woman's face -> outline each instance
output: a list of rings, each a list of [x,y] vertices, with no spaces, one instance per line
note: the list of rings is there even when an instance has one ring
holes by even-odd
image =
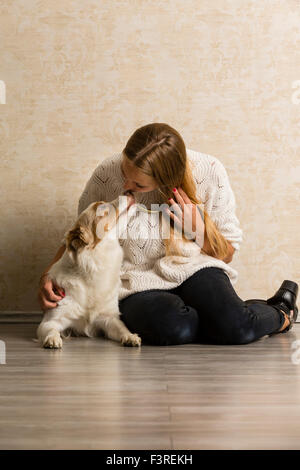
[[[153,190],[157,188],[158,186],[152,178],[142,173],[128,158],[123,155],[122,157],[121,168],[122,173],[125,180],[124,183],[124,191],[130,190],[136,192],[148,192]]]

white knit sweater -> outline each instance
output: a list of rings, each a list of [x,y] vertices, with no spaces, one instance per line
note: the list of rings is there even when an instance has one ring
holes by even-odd
[[[198,270],[207,267],[218,267],[224,270],[233,284],[237,281],[238,273],[226,263],[211,256],[201,253],[200,247],[193,241],[186,243],[178,241],[183,251],[180,264],[174,264],[174,257],[167,257],[162,237],[161,226],[158,222],[157,214],[150,214],[133,205],[130,209],[130,215],[126,237],[118,239],[124,251],[124,258],[121,271],[121,287],[119,293],[119,300],[137,292],[152,289],[171,289],[179,285]],[[234,194],[230,185],[227,173],[222,163],[215,157],[188,149],[186,150],[197,188],[197,195],[203,203],[205,209],[221,233],[237,251],[242,240],[242,230],[235,213],[236,205]],[[107,158],[98,165],[85,187],[78,204],[78,216],[92,202],[100,200],[111,202],[124,192],[123,186],[124,180],[120,166],[122,158],[122,153]],[[158,204],[162,202],[159,191],[156,189],[149,192],[133,192],[137,203],[143,204],[149,209],[153,209],[150,204]]]

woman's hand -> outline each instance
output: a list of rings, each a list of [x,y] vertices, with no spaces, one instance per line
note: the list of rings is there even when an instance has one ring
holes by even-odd
[[[198,245],[202,248],[204,244],[205,227],[204,220],[204,216],[199,206],[191,202],[189,198],[182,188],[173,188],[175,200],[171,197],[169,201],[174,213],[170,211],[167,207],[165,211],[173,220],[175,225],[179,226],[183,231],[187,238],[195,240]]]
[[[65,296],[64,290],[57,286],[50,278],[46,272],[40,277],[38,296],[38,300],[42,310],[50,309],[57,307],[57,302],[63,299]]]

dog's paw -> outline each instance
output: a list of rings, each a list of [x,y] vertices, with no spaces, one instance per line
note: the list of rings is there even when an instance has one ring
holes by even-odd
[[[128,335],[124,335],[121,340],[122,345],[127,346],[141,346],[141,338],[136,334],[126,334]]]
[[[43,347],[46,348],[57,349],[61,349],[62,347],[62,339],[59,333],[55,334],[54,336],[54,334],[48,335],[45,339],[43,343]]]

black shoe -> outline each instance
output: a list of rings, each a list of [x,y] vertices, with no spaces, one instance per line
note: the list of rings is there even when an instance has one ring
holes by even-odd
[[[288,331],[292,328],[293,324],[297,319],[298,313],[298,308],[296,302],[298,291],[298,286],[294,281],[285,280],[280,287],[276,293],[270,298],[266,300],[260,299],[250,299],[245,301],[246,304],[257,303],[261,303],[270,305],[276,307],[280,310],[283,310],[287,316],[290,322],[288,326],[283,330],[277,333],[284,333]],[[294,311],[292,316],[290,310]],[[272,333],[274,334],[278,332]]]
[[[272,306],[277,307],[285,312],[287,316],[290,321],[289,325],[283,330],[278,333],[284,333],[290,330],[297,319],[298,313],[298,308],[296,304],[297,297],[298,293],[298,284],[292,281],[288,280],[284,280],[282,284],[276,293],[266,301],[268,305]],[[292,309],[293,314],[289,313]]]

